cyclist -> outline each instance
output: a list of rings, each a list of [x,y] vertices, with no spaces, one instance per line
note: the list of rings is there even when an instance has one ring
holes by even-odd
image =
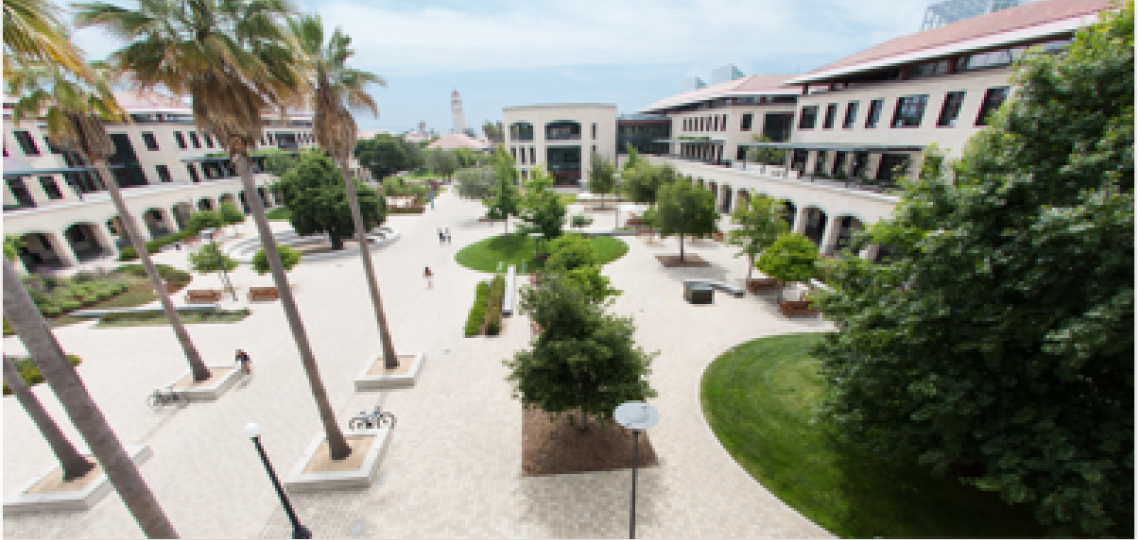
[[[249,355],[243,349],[238,349],[236,353],[235,358],[236,362],[240,365],[241,369],[247,374],[251,374],[251,360]]]

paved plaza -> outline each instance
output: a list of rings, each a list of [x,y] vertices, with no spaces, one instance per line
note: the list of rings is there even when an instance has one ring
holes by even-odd
[[[521,405],[511,398],[504,361],[531,339],[528,320],[520,313],[506,320],[502,337],[464,338],[462,329],[481,274],[457,265],[453,255],[464,246],[504,230],[501,224],[478,223],[485,207],[447,193],[424,215],[392,215],[387,222],[401,232],[401,239],[373,253],[395,347],[400,354],[426,352],[426,364],[415,389],[356,393],[352,381],[380,345],[358,255],[299,264],[289,275],[330,399],[343,427],[354,414],[379,404],[399,418],[377,482],[368,490],[292,495],[301,520],[317,538],[389,537],[404,538],[627,538],[630,486],[630,470],[525,478],[521,477]],[[180,535],[186,538],[285,538],[291,529],[251,442],[241,432],[248,421],[263,425],[262,441],[280,476],[287,475],[321,427],[296,348],[279,302],[249,304],[241,294],[239,302],[224,301],[224,308],[249,307],[253,314],[239,324],[188,325],[189,332],[208,364],[232,364],[235,348],[244,348],[253,358],[254,376],[237,384],[217,401],[154,413],[145,404],[146,395],[188,368],[169,326],[98,329],[88,322],[55,330],[65,350],[84,358],[78,373],[124,444],[149,444],[154,455],[140,470]],[[762,336],[833,329],[822,318],[789,320],[778,315],[772,296],[733,297],[718,293],[713,305],[693,306],[682,301],[682,279],[700,276],[742,284],[747,259],[733,256],[736,248],[708,241],[686,242],[686,250],[713,263],[709,268],[663,268],[653,255],[678,252],[675,238],[651,246],[629,236],[630,253],[603,268],[615,287],[623,291],[611,311],[636,318],[638,344],[649,351],[659,351],[650,380],[660,396],[650,401],[661,411],[661,424],[648,432],[661,466],[639,471],[637,533],[642,538],[805,538],[831,535],[784,505],[750,477],[725,452],[705,422],[699,406],[699,378],[708,364],[730,347]],[[10,538],[142,538],[142,532],[114,492],[88,512],[5,516],[3,534]],[[13,398],[5,398],[3,487],[5,497],[55,462],[46,443]],[[75,443],[82,443],[47,386],[38,385],[35,392]],[[240,287],[272,285],[272,279],[242,266],[231,279]],[[154,260],[186,269],[185,250],[158,254]],[[196,275],[189,288],[219,288],[217,275]],[[597,227],[612,225],[613,211],[593,213]],[[449,226],[454,243],[440,246],[435,232]],[[425,265],[435,273],[435,288],[427,291],[422,276]],[[3,340],[8,354],[24,351],[16,337]],[[251,219],[237,233],[246,239],[255,233]]]

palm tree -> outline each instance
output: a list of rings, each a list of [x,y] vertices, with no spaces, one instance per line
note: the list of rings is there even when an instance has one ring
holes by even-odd
[[[4,53],[3,77],[8,78],[15,67],[26,62],[57,65],[84,78],[90,78],[90,74],[82,58],[82,53],[67,39],[57,15],[58,8],[48,0],[5,0],[3,3],[4,15],[3,25]]]
[[[28,351],[39,370],[102,467],[110,482],[148,538],[177,538],[178,535],[135,465],[73,368],[68,362],[62,349],[22,284],[10,261],[3,259],[3,313]]]
[[[132,10],[105,3],[76,4],[79,27],[98,25],[133,42],[111,55],[117,68],[130,76],[137,88],[148,89],[161,86],[178,95],[191,95],[196,127],[215,136],[229,152],[242,181],[253,217],[324,427],[332,460],[348,458],[352,451],[336,421],[281,261],[253,176],[249,154],[262,134],[262,113],[273,107],[283,112],[287,106],[299,104],[306,90],[290,37],[278,20],[288,12],[282,0],[138,0],[138,9]]]
[[[27,385],[10,359],[4,355],[3,360],[3,379],[49,444],[60,464],[65,482],[83,477],[95,467],[94,463],[85,458],[71,443],[66,436],[46,411]]]
[[[345,180],[347,196],[382,343],[385,368],[392,369],[399,365],[387,323],[358,203],[356,188],[357,181],[350,173],[348,163],[357,140],[357,125],[348,108],[371,110],[375,117],[378,113],[376,104],[363,88],[370,83],[385,85],[383,78],[374,74],[345,67],[345,62],[355,54],[350,48],[351,38],[337,28],[326,44],[323,24],[319,15],[304,15],[298,18],[289,20],[290,29],[302,52],[308,77],[313,88],[313,106],[315,110],[313,131],[319,146],[328,152],[341,168]]]
[[[146,274],[190,365],[195,381],[208,380],[211,375],[177,313],[164,283],[153,264],[135,220],[123,199],[116,181],[107,166],[107,157],[115,153],[116,149],[101,121],[124,121],[129,118],[119,106],[109,88],[109,70],[101,64],[95,62],[89,67],[94,77],[89,84],[80,83],[56,66],[42,65],[24,65],[13,71],[8,81],[10,94],[21,96],[11,112],[17,125],[26,117],[37,117],[43,112],[50,138],[57,146],[79,153],[92,163],[107,189],[118,213],[123,230],[138,254]]]

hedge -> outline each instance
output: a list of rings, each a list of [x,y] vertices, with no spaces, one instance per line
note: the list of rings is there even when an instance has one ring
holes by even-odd
[[[425,207],[421,205],[416,206],[398,207],[390,207],[386,210],[388,214],[421,214],[425,212]]]
[[[24,380],[26,385],[30,387],[43,382],[44,378],[35,364],[30,359],[22,360],[18,360],[12,359],[19,373]],[[83,361],[77,356],[68,354],[66,356],[73,366],[77,366]],[[9,395],[13,393],[5,382],[3,388],[3,395]]]
[[[199,231],[191,229],[186,229],[162,238],[149,241],[144,244],[149,254],[155,253],[167,245],[197,236]],[[125,247],[120,251],[118,259],[120,261],[138,260],[138,254],[134,247],[129,245]]]
[[[501,330],[502,316],[502,304],[505,291],[505,277],[501,274],[497,274],[492,281],[487,299],[485,318],[485,335],[498,336]]]
[[[472,337],[479,333],[485,314],[486,301],[490,288],[490,284],[485,282],[479,282],[476,288],[476,296],[465,325],[464,332],[466,337]]]

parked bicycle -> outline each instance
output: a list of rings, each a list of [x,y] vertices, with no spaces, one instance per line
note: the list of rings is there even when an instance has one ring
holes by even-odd
[[[376,406],[371,414],[366,411],[361,411],[359,416],[353,417],[349,422],[349,429],[378,429],[385,426],[395,429],[396,423],[396,418],[393,413],[381,411],[380,406]]]
[[[168,405],[182,406],[188,403],[186,397],[174,391],[171,384],[161,389],[156,389],[147,399],[147,405],[152,409],[156,411],[161,409]]]

